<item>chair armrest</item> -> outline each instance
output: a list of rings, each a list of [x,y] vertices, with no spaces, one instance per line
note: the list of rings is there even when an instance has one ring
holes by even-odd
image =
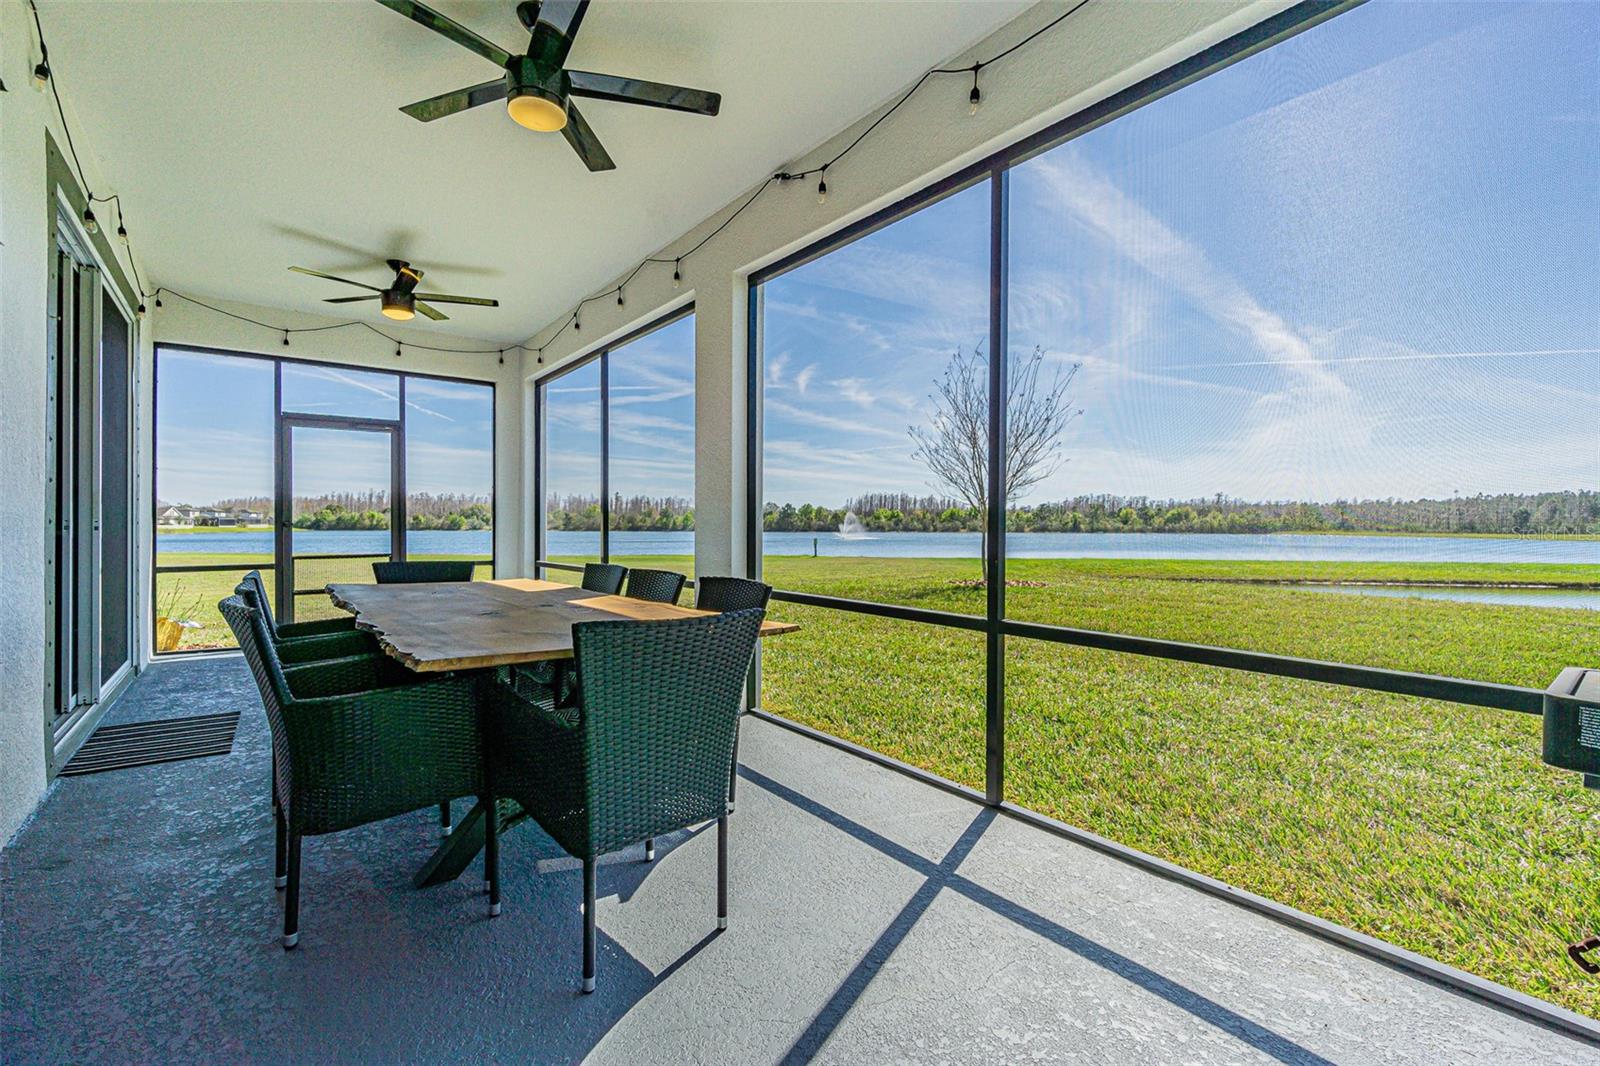
[[[310,636],[316,636],[354,631],[355,619],[351,616],[332,618],[284,624],[280,624],[276,627],[279,638],[284,640]]]
[[[421,682],[424,678],[386,655],[373,653],[285,666],[284,671],[293,698],[301,700],[353,694]]]
[[[300,637],[279,642],[276,647],[281,661],[285,664],[297,664],[360,655],[378,654],[380,650],[375,639],[368,633],[355,630],[349,630],[341,633]]]

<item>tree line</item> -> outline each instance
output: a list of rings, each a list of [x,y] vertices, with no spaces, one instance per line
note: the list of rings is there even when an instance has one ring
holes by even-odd
[[[1007,512],[1007,529],[1012,532],[1269,533],[1311,532],[1542,535],[1600,534],[1600,491],[1563,491],[1528,494],[1480,494],[1470,497],[1346,500],[1318,503],[1294,501],[1252,501],[1221,495],[1180,500],[1106,494],[1084,495],[1059,501],[1011,506]],[[949,499],[880,492],[853,499],[841,507],[768,503],[764,509],[764,529],[776,532],[836,532],[848,513],[854,513],[869,532],[982,532],[983,510]]]
[[[390,528],[390,512],[387,492],[368,492],[295,497],[295,509],[299,513],[292,523],[295,528],[311,530],[381,530]],[[487,530],[493,528],[493,508],[488,497],[480,495],[419,493],[407,495],[406,526],[413,530]]]
[[[1184,500],[1091,493],[1058,501],[1012,506],[1007,512],[1009,532],[1270,533],[1346,532],[1356,533],[1568,535],[1600,533],[1600,491],[1567,491],[1529,494],[1483,494],[1449,498],[1337,500],[1326,503],[1246,500],[1221,494]],[[906,493],[868,493],[847,500],[843,506],[767,502],[762,512],[765,531],[835,533],[853,513],[868,532],[982,532],[983,511],[950,498]],[[617,497],[611,503],[613,530],[693,530],[691,502],[678,498]],[[600,527],[599,497],[574,495],[547,500],[547,529],[597,531]]]
[[[678,497],[625,496],[614,493],[609,506],[611,529],[626,531],[689,531],[694,529],[694,510],[692,501]],[[570,495],[562,497],[551,495],[546,502],[546,528],[550,530],[597,531],[603,527],[599,496]]]

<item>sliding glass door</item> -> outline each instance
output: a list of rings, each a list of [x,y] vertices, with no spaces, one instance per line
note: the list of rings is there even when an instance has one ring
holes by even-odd
[[[47,519],[53,547],[48,558],[50,603],[46,727],[52,741],[61,737],[126,676],[132,656],[131,597],[131,320],[108,287],[87,248],[64,220],[60,225],[51,264],[49,348],[46,405],[50,502]]]

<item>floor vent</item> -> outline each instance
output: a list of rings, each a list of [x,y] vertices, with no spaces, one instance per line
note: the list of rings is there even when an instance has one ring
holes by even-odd
[[[59,772],[60,776],[81,775],[230,753],[240,713],[236,712],[107,726],[98,728]]]

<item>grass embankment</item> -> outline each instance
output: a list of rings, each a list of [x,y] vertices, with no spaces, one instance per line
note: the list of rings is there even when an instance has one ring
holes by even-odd
[[[162,552],[157,555],[157,566],[238,564],[233,570],[156,574],[156,601],[158,611],[171,610],[176,618],[200,623],[197,628],[186,628],[178,651],[186,651],[235,646],[234,637],[216,607],[219,601],[232,594],[235,587],[249,569],[270,566],[272,557],[243,554]],[[303,557],[296,566],[295,584],[300,589],[319,589],[328,583],[373,581],[371,563],[382,555],[371,558],[318,560]],[[324,594],[296,596],[296,620],[305,620],[335,616],[340,613]],[[408,558],[419,561],[470,558],[462,555],[412,555]],[[480,578],[489,576],[490,566],[485,562],[475,572]],[[263,570],[270,591],[273,587],[273,571]]]
[[[1581,974],[1565,956],[1565,944],[1600,929],[1600,794],[1583,790],[1577,776],[1542,766],[1537,717],[1142,657],[1012,639],[1007,650],[1007,797],[1017,803],[1577,1011],[1600,1017],[1600,981]],[[1006,591],[1012,617],[1543,687],[1563,665],[1594,664],[1600,645],[1600,612],[1336,595],[1283,586],[1173,580],[1203,577],[1600,583],[1600,567],[1184,562],[1128,560],[1012,560],[1010,578],[1045,583]],[[981,789],[984,745],[983,639],[978,634],[776,602],[772,614],[804,624],[800,632],[764,642],[764,707]],[[983,611],[984,591],[951,584],[979,576],[971,560],[767,558],[767,578],[780,587],[974,613]],[[688,559],[616,561],[683,568]]]

